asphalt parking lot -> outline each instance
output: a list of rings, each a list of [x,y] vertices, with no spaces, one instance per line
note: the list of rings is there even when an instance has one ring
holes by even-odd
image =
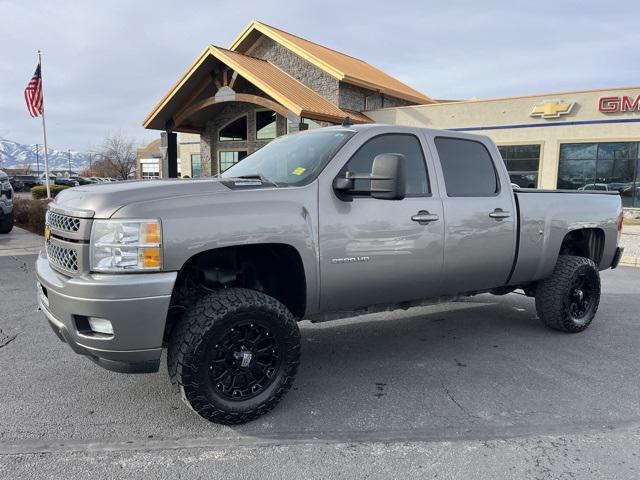
[[[34,255],[0,255],[0,478],[384,478],[420,477],[429,478],[638,478],[640,443],[640,269],[624,267],[602,273],[604,293],[594,325],[580,335],[567,335],[545,329],[537,320],[532,299],[514,294],[502,297],[483,295],[461,302],[319,324],[301,323],[304,356],[294,388],[273,412],[252,423],[232,428],[209,424],[187,409],[168,381],[164,364],[156,375],[127,376],[105,371],[74,353],[54,336],[34,303]]]

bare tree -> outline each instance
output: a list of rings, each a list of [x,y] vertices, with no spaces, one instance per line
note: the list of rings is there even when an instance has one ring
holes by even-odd
[[[113,171],[113,175],[119,179],[126,180],[131,172],[135,169],[136,161],[136,149],[135,142],[121,133],[109,134],[105,139],[100,150],[100,158],[112,167],[108,168],[109,165],[103,165],[105,170]],[[94,170],[96,165],[94,162]]]

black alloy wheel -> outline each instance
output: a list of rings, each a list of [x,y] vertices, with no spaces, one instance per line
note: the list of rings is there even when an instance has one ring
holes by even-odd
[[[600,299],[601,286],[598,268],[591,259],[583,257],[568,255],[560,255],[552,274],[539,282],[536,287],[535,302],[538,315],[542,322],[551,328],[569,333],[577,333],[586,329],[591,323],[596,314]]]
[[[242,401],[254,397],[264,391],[273,381],[276,377],[281,365],[280,347],[277,339],[266,325],[261,322],[243,320],[233,325],[224,332],[211,351],[211,358],[209,362],[210,380],[213,386],[220,395],[234,401]]]
[[[300,352],[300,337],[297,321],[286,307],[276,299],[258,291],[241,288],[229,288],[196,297],[170,334],[167,364],[172,382],[178,385],[183,401],[198,414],[209,421],[230,425],[244,423],[259,417],[273,409],[292,386],[299,362]]]

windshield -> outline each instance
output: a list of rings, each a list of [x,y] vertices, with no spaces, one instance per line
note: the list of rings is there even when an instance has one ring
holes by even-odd
[[[256,178],[281,186],[302,185],[314,179],[332,157],[355,132],[347,130],[331,130],[295,134],[282,137],[273,141],[226,170],[221,176],[227,178]]]

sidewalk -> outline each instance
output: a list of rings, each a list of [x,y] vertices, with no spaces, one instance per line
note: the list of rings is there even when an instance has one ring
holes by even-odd
[[[625,248],[624,253],[621,260],[620,265],[640,267],[640,225],[624,225],[620,245]]]
[[[8,234],[0,234],[0,256],[13,256],[37,254],[44,245],[44,237],[35,234],[23,229],[14,226],[13,230]]]

